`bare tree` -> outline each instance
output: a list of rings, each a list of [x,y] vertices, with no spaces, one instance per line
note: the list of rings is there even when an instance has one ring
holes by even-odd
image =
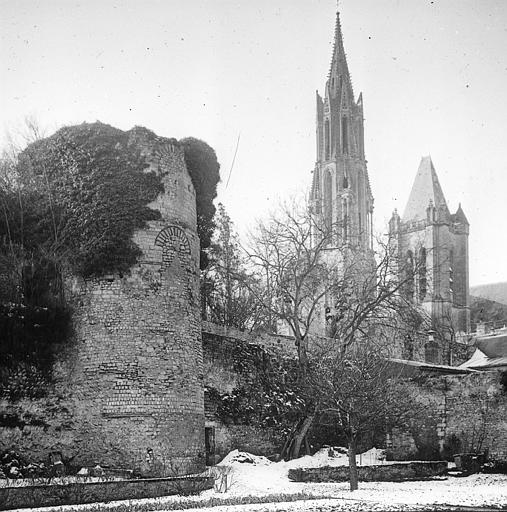
[[[314,363],[312,370],[310,386],[314,394],[320,397],[320,411],[319,420],[323,423],[332,423],[347,441],[350,473],[350,490],[358,489],[358,474],[356,462],[357,447],[360,441],[372,438],[374,433],[383,432],[404,422],[414,410],[415,403],[410,394],[405,393],[400,380],[401,370],[394,367],[390,360],[393,349],[389,329],[371,329],[343,351],[343,346],[332,345],[330,340],[322,340],[313,352]]]
[[[232,222],[223,205],[219,204],[214,220],[216,226],[210,246],[207,252],[209,262],[207,268],[201,272],[201,296],[203,304],[203,318],[221,325],[231,326],[241,329],[255,329],[265,324],[265,312],[251,290],[258,288],[258,280],[253,276],[248,274],[243,255],[241,251],[239,239]]]
[[[286,326],[294,337],[298,355],[300,378],[304,380],[308,366],[308,336],[315,327],[318,311],[324,297],[337,286],[338,264],[326,261],[324,255],[332,235],[331,231],[320,225],[316,218],[312,215],[304,202],[299,204],[294,200],[284,204],[264,222],[259,222],[251,241],[251,247],[247,252],[254,273],[262,279],[265,285],[262,295],[258,294],[257,299],[268,312],[273,321]]]
[[[290,458],[298,457],[305,438],[314,421],[317,408],[312,395],[305,393],[310,362],[308,352],[310,334],[316,329],[325,296],[332,294],[338,283],[339,262],[330,260],[325,253],[332,240],[332,230],[322,225],[311,213],[306,201],[292,201],[281,205],[265,222],[260,222],[252,238],[248,255],[254,272],[264,283],[263,293],[257,295],[257,299],[267,313],[271,324],[281,324],[294,338],[297,353],[298,387],[305,396],[305,414],[294,426],[286,442],[281,455]]]
[[[324,306],[328,337],[326,350],[345,358],[353,350],[370,340],[381,337],[392,342],[404,327],[403,320],[409,318],[412,307],[403,294],[406,281],[405,274],[399,272],[398,254],[390,241],[378,242],[375,253],[338,243],[334,234],[339,231],[336,226],[323,226],[304,204],[293,202],[282,206],[280,210],[258,226],[249,254],[253,267],[265,281],[265,293],[257,298],[265,309],[279,322],[287,326],[294,338],[297,351],[300,385],[306,405],[304,415],[295,426],[282,451],[289,458],[298,457],[306,436],[315,420],[326,406],[323,393],[312,383],[319,379],[321,363],[327,361],[332,366],[337,360],[322,358],[318,351],[314,352],[319,336],[313,336],[318,321],[323,321]]]
[[[12,174],[14,170],[18,156],[28,145],[44,138],[47,134],[47,130],[42,125],[35,115],[31,114],[24,117],[24,119],[19,123],[10,127],[5,133],[2,154],[0,158],[0,176],[5,179],[5,172],[8,168]]]
[[[26,115],[22,122],[12,126],[5,134],[5,140],[0,158],[0,270],[3,278],[4,288],[15,290],[19,293],[20,267],[24,259],[23,250],[23,237],[25,214],[25,202],[22,196],[22,187],[20,183],[19,171],[17,167],[18,156],[28,145],[41,139],[45,136],[45,130],[34,115]],[[5,286],[8,281],[19,284],[13,286]],[[8,292],[10,299],[14,298],[12,293]]]

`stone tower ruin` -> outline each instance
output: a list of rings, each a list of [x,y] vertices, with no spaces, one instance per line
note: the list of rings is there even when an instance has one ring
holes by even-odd
[[[76,333],[76,355],[69,379],[69,389],[76,399],[75,417],[79,425],[79,438],[82,445],[90,444],[82,463],[92,463],[91,454],[102,464],[124,467],[142,466],[155,475],[192,472],[202,470],[204,463],[204,422],[202,356],[198,275],[199,263],[199,241],[196,230],[196,210],[195,191],[185,164],[183,148],[142,128],[134,128],[130,134],[131,143],[140,145],[151,170],[161,175],[165,191],[149,206],[162,214],[159,220],[149,222],[149,228],[136,231],[133,240],[142,250],[142,256],[128,275],[110,275],[103,279],[74,282],[72,294],[80,302],[74,317]]]
[[[47,460],[49,453],[56,452],[74,466],[134,469],[146,476],[178,475],[203,471],[205,464],[203,374],[199,286],[199,241],[196,224],[196,195],[185,161],[184,148],[175,141],[162,138],[143,128],[135,128],[127,133],[129,143],[139,147],[149,166],[146,170],[155,172],[161,179],[164,190],[148,207],[161,213],[159,219],[148,221],[147,227],[134,232],[133,241],[141,249],[141,255],[127,273],[87,279],[72,277],[67,278],[67,296],[72,306],[73,337],[58,353],[53,369],[54,385],[43,398],[7,404],[6,412],[13,411],[23,418],[38,418],[38,423],[22,429],[4,429],[2,444],[14,448],[31,460]]]

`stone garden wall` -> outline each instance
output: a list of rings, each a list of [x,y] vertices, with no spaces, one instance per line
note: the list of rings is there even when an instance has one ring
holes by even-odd
[[[431,461],[427,462],[417,461],[419,462],[400,463],[380,465],[364,466],[357,467],[359,481],[393,481],[420,480],[443,475],[447,472],[447,462],[443,461]],[[288,475],[290,480],[298,482],[344,482],[349,481],[349,466],[339,466],[337,467],[304,468],[290,469]]]
[[[158,478],[138,480],[120,480],[96,482],[75,482],[63,484],[21,486],[17,487],[0,487],[0,506],[2,510],[25,508],[34,508],[75,504],[106,502],[117,500],[151,498],[186,493],[190,494],[199,492],[213,487],[214,479],[210,477],[175,477],[171,478]]]
[[[216,394],[232,393],[237,388],[254,383],[264,364],[263,357],[293,356],[295,352],[294,342],[290,337],[263,333],[246,333],[233,328],[220,326],[203,321],[204,384],[206,388],[205,399],[206,426],[213,440],[213,461],[218,462],[230,451],[236,449],[259,455],[272,455],[279,452],[283,440],[271,429],[243,423],[235,418],[221,418],[217,411]]]
[[[387,446],[391,459],[438,458],[443,457],[451,460],[454,454],[466,452],[479,453],[487,452],[492,459],[507,460],[507,391],[505,385],[505,373],[495,371],[463,375],[431,376],[421,375],[411,383],[413,394],[421,408],[414,408],[414,414],[405,428],[394,430],[388,440]]]

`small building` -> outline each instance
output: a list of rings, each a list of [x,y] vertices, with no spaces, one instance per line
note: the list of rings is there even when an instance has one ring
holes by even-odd
[[[494,334],[477,338],[476,349],[471,358],[460,366],[460,368],[484,371],[507,371],[507,329],[504,329]]]

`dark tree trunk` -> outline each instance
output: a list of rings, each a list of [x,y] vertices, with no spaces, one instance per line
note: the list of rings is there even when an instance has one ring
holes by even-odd
[[[288,460],[292,445],[294,441],[294,437],[295,433],[301,424],[302,420],[298,420],[293,426],[285,441],[279,456],[279,460]]]
[[[306,347],[306,339],[301,336],[296,334],[296,343],[298,355],[299,369],[299,378],[302,383],[306,382],[308,363],[308,357]]]
[[[311,451],[308,439],[308,436],[305,436],[304,440],[305,444],[305,449],[306,455],[311,455]]]
[[[356,446],[355,439],[352,437],[349,441],[348,454],[349,462],[350,486],[350,490],[353,491],[358,489],[358,473],[356,461]]]
[[[296,431],[294,438],[294,443],[292,449],[289,453],[289,458],[292,459],[299,457],[300,452],[302,443],[306,436],[313,423],[315,416],[314,414],[311,414],[305,418],[302,424],[300,429]]]

